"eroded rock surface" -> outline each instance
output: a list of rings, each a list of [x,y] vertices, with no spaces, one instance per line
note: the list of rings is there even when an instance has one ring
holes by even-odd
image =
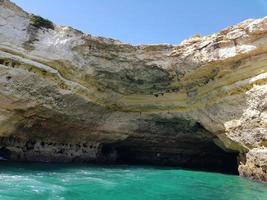
[[[267,124],[267,18],[245,21],[239,24],[225,29],[218,33],[204,37],[193,37],[176,46],[172,45],[146,45],[134,46],[110,39],[92,36],[68,27],[58,26],[35,16],[26,13],[8,0],[0,0],[0,144],[2,157],[16,160],[109,162],[146,163],[170,165],[229,171],[234,171],[237,154],[240,166],[239,170],[241,174],[258,180],[266,180]]]

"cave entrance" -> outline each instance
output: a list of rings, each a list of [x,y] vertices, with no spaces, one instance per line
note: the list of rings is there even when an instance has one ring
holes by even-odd
[[[9,159],[11,155],[11,151],[5,147],[1,147],[3,148],[0,148],[0,160],[8,160]]]
[[[129,138],[124,141],[118,142],[120,143],[103,144],[102,149],[102,157],[105,162],[109,162],[119,164],[148,165],[167,166],[178,167],[196,170],[218,172],[229,174],[238,174],[238,165],[237,158],[238,154],[234,152],[227,152],[223,150],[211,141],[203,143],[200,143],[196,141],[174,141],[168,144],[161,139],[159,142],[147,140],[143,138]]]

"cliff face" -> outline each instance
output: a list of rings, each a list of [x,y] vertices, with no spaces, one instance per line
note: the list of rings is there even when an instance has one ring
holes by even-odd
[[[167,45],[146,45],[134,46],[110,39],[95,37],[67,27],[58,26],[38,17],[28,14],[7,0],[0,0],[0,153],[2,157],[15,160],[109,162],[146,163],[171,165],[228,171],[233,171],[238,160],[240,174],[259,180],[267,180],[267,44],[267,18],[248,20],[209,36],[203,37],[194,36],[177,46]]]

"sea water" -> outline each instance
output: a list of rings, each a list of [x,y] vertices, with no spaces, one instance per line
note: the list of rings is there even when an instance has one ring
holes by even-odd
[[[80,165],[58,164],[34,163],[12,163],[0,161],[0,200],[267,200],[267,184],[255,182],[249,180],[238,176],[207,172],[185,170],[177,168],[164,168],[141,166],[112,166]]]

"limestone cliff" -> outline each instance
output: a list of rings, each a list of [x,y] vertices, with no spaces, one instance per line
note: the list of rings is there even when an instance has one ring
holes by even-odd
[[[16,160],[105,162],[148,163],[230,171],[236,166],[236,158],[238,157],[240,175],[267,181],[267,29],[267,18],[248,20],[209,36],[202,37],[196,36],[184,41],[179,46],[167,45],[146,45],[134,46],[110,39],[92,36],[70,28],[56,25],[39,17],[26,13],[8,0],[0,0],[0,155],[5,158]]]

